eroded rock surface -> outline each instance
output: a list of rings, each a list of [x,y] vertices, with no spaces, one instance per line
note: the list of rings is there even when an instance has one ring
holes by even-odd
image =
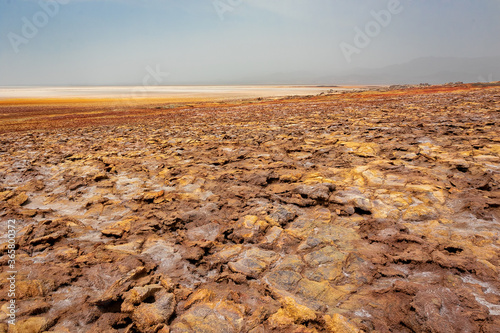
[[[490,332],[500,332],[500,130],[500,89],[463,87],[434,91],[432,87],[399,91],[350,93],[297,100],[285,100],[228,107],[204,107],[163,111],[156,119],[141,123],[6,133],[1,135],[0,188],[2,231],[8,218],[18,220],[17,279],[18,325],[9,332]],[[7,248],[2,244],[2,281],[7,281]],[[7,301],[7,284],[2,283],[1,299]],[[7,307],[1,307],[0,318],[5,322]]]

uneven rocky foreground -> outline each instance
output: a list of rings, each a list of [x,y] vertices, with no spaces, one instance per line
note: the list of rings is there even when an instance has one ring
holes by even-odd
[[[125,123],[81,127],[10,132],[0,135],[0,205],[2,252],[0,332],[234,332],[500,332],[500,188],[500,87],[461,86],[336,94],[294,100],[286,99],[238,105],[162,109],[154,108],[155,115]],[[16,325],[7,328],[7,219],[17,219],[16,298],[18,308]]]

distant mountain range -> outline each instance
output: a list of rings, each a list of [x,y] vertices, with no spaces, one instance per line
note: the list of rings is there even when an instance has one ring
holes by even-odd
[[[375,69],[357,69],[336,75],[326,76],[318,79],[318,82],[333,84],[411,84],[423,83],[438,84],[460,81],[467,82],[496,81],[500,80],[500,56],[498,57],[472,58],[441,58],[431,57],[419,58],[406,63],[388,66],[383,68]]]
[[[398,64],[380,68],[359,68],[322,76],[314,75],[306,72],[278,73],[239,80],[223,82],[227,84],[302,84],[329,85],[388,84],[416,84],[420,83],[441,84],[460,81],[465,82],[487,82],[500,80],[500,56],[495,57],[471,58],[462,58],[450,57],[446,58],[436,57],[429,57],[419,58],[406,63]]]

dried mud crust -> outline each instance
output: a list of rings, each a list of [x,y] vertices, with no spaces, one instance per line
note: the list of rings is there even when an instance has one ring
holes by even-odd
[[[18,220],[17,283],[18,322],[9,332],[472,332],[500,332],[499,230],[500,210],[500,138],[498,124],[500,116],[500,87],[353,93],[225,107],[198,107],[166,111],[133,123],[4,133],[0,137],[0,211],[3,232],[9,218]],[[6,231],[2,233],[2,282],[7,279]],[[7,284],[2,283],[2,305],[7,301]],[[7,307],[0,308],[0,319],[5,323]],[[0,324],[0,332],[7,332],[7,324]]]

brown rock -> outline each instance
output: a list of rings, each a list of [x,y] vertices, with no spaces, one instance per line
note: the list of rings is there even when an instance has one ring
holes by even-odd
[[[114,327],[118,326],[122,326],[126,325],[127,319],[128,319],[126,314],[116,313],[103,313],[95,322],[90,329],[90,331],[95,332],[101,332],[114,333],[117,331]]]
[[[140,332],[149,333],[154,333],[170,318],[174,311],[176,304],[176,302],[173,294],[164,292],[160,292],[155,295],[155,303],[142,303],[132,312],[132,318]]]
[[[136,280],[147,273],[146,267],[137,267],[131,271],[124,277],[116,281],[99,297],[91,301],[91,303],[99,306],[103,306],[107,305],[112,302],[117,301],[122,298],[124,293],[130,288],[131,281]]]

